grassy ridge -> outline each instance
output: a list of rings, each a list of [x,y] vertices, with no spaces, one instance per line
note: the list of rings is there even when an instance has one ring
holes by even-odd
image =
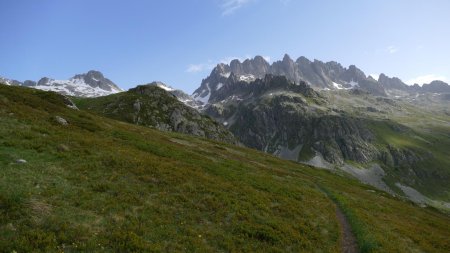
[[[30,89],[0,86],[0,251],[83,252],[127,252],[158,251],[181,252],[189,251],[208,252],[224,251],[229,252],[339,252],[339,231],[333,202],[315,186],[319,184],[339,195],[361,223],[368,227],[367,232],[380,244],[376,251],[383,252],[391,251],[406,252],[414,251],[441,252],[450,247],[449,217],[431,209],[421,209],[407,202],[402,202],[352,180],[274,157],[257,151],[174,133],[165,133],[96,116],[88,113],[67,108],[58,95]],[[62,126],[53,119],[59,115],[69,122],[69,126]],[[18,159],[28,160],[25,164],[14,163]]]

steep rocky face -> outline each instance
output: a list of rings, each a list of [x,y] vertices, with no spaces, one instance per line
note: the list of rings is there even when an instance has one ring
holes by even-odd
[[[229,71],[233,72],[234,74],[239,75],[251,74],[259,78],[263,77],[265,74],[269,72],[270,67],[269,63],[266,62],[264,58],[260,56],[257,56],[253,59],[247,59],[243,62],[241,64],[238,60],[234,60],[230,62]]]
[[[308,154],[312,154],[317,151],[330,163],[341,164],[346,160],[351,160],[361,162],[373,161],[377,156],[376,148],[370,143],[374,135],[365,127],[364,122],[348,117],[315,114],[308,108],[301,109],[292,97],[279,96],[271,101],[271,105],[264,105],[261,101],[241,106],[235,116],[234,124],[230,126],[230,130],[245,144],[251,147],[265,151],[291,160],[300,161],[304,158],[309,159]]]
[[[395,77],[391,78],[382,73],[379,77],[378,82],[383,85],[386,89],[408,90],[410,89],[409,86],[404,83],[398,78]]]
[[[83,105],[80,109],[86,109],[111,118],[131,123],[155,128],[165,131],[171,131],[183,133],[235,144],[238,143],[232,134],[224,127],[207,116],[201,114],[196,110],[182,103],[173,95],[166,90],[153,83],[148,85],[141,85],[126,92],[103,97],[95,98],[85,99]]]
[[[394,167],[412,167],[416,161],[421,161],[422,157],[412,150],[395,148],[384,144],[380,145],[376,135],[371,128],[372,125],[381,125],[402,132],[406,130],[404,126],[390,122],[379,122],[373,119],[355,116],[342,110],[333,109],[333,105],[322,95],[304,82],[297,84],[291,82],[284,76],[267,75],[263,78],[252,82],[242,81],[232,72],[219,90],[211,95],[208,105],[204,108],[204,112],[223,124],[245,145],[257,149],[294,161],[307,161],[319,154],[326,162],[337,165],[343,165],[348,161],[363,163],[378,161],[387,166]],[[397,107],[396,103],[388,98],[374,97],[375,100],[387,106]],[[369,93],[357,89],[346,91],[352,96],[373,96]],[[371,107],[367,109],[376,112],[376,108]]]
[[[295,62],[291,59],[289,55],[285,54],[282,60],[283,61],[278,61],[273,63],[272,65],[269,73],[276,75],[284,76],[288,79],[294,82],[298,82],[300,78],[300,76],[297,70],[297,66]]]
[[[299,161],[304,159],[315,152],[319,152],[330,163],[341,164],[346,160],[352,160],[362,162],[367,162],[378,158],[378,152],[372,143],[374,136],[366,126],[364,120],[351,117],[347,115],[333,114],[328,113],[326,108],[327,102],[323,97],[304,82],[297,85],[291,82],[284,76],[277,76],[267,75],[262,79],[258,79],[252,82],[241,81],[232,73],[221,89],[210,98],[210,104],[204,111],[229,128],[233,133],[245,145],[292,160]],[[230,98],[229,94],[233,94]]]

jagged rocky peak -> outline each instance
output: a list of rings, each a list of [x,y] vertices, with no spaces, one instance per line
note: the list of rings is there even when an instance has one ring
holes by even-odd
[[[354,81],[354,82],[358,82],[362,80],[366,79],[366,74],[354,65],[350,65],[348,69],[341,76],[342,80],[349,82]]]
[[[97,80],[105,79],[104,75],[99,71],[93,70],[91,70],[84,74],[79,74],[74,76],[73,78],[76,79],[85,79],[83,78]]]
[[[55,80],[47,77],[44,77],[42,78],[38,81],[37,86],[49,86],[51,82],[52,81],[53,81]]]
[[[88,73],[75,75],[72,79],[74,80],[75,79],[84,80],[85,83],[92,87],[98,87],[104,90],[109,91],[120,90],[120,88],[114,83],[110,80],[104,77],[104,76],[100,71],[92,70],[91,70],[87,72]]]
[[[383,73],[379,75],[378,82],[386,88],[389,89],[396,89],[401,90],[408,89],[408,86],[404,83],[398,78],[397,77],[393,77],[391,78],[386,75]]]
[[[288,54],[285,54],[282,61],[283,66],[287,69],[289,70],[287,71],[296,71],[294,70],[295,66],[295,63]]]
[[[368,76],[360,69],[353,65],[351,65],[347,68],[335,61],[325,62],[315,59],[312,61],[302,55],[295,61],[286,53],[282,60],[276,61],[271,64],[266,61],[263,57],[257,56],[252,59],[247,59],[242,62],[237,59],[231,61],[230,64],[220,64],[216,66],[208,77],[202,81],[201,86],[194,92],[193,97],[205,105],[207,104],[211,96],[214,97],[214,93],[224,87],[231,81],[245,81],[249,83],[254,81],[258,78],[264,78],[266,74],[284,76],[290,81],[298,84],[303,81],[316,90],[343,90],[358,89],[377,96],[406,96],[418,93],[428,93],[426,92],[438,93],[449,92],[449,86],[444,83],[434,83],[430,85],[417,86],[408,86],[399,79],[395,77],[391,78],[383,74],[377,80],[370,76]],[[234,80],[227,81],[230,77]]]
[[[294,69],[295,63],[288,54],[285,54],[282,60],[280,61],[276,61],[272,66],[272,67],[275,66],[280,70],[280,69],[286,72],[287,72]]]
[[[289,64],[293,62],[293,61],[289,55],[288,54],[284,54],[282,62],[287,63]]]
[[[339,63],[335,61],[329,61],[331,62],[327,62],[326,65],[329,68],[335,70],[344,70],[344,67]]]
[[[312,63],[309,59],[303,56],[302,56],[300,57],[296,60],[296,62],[297,64],[302,65],[308,65]]]
[[[248,75],[250,74],[256,77],[260,78],[262,77],[269,71],[270,65],[262,56],[256,56],[252,59],[247,59],[242,62],[242,63],[237,59],[235,59],[231,61],[229,67],[229,71],[237,75]]]
[[[450,91],[450,85],[442,81],[436,80],[428,84],[423,84],[422,87],[421,87],[424,92],[437,93],[449,93]]]
[[[231,70],[229,65],[223,63],[219,63],[213,70],[211,74],[213,75],[217,75],[228,76]]]
[[[245,72],[248,73],[252,74],[257,77],[261,77],[265,75],[269,71],[270,65],[262,56],[257,56],[253,58],[255,59],[248,59],[243,62],[243,67]]]

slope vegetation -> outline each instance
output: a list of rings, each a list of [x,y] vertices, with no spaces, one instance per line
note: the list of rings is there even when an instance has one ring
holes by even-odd
[[[225,128],[207,116],[201,114],[196,110],[179,101],[175,96],[163,89],[155,85],[141,85],[126,92],[95,98],[74,98],[78,106],[82,109],[88,110],[107,117],[131,123],[155,128],[161,130],[178,132],[198,136],[230,143],[238,143],[233,135]]]
[[[364,252],[446,252],[450,247],[450,217],[431,208],[422,208],[341,176],[288,161],[254,150],[177,133],[165,132],[101,117],[82,110],[68,108],[65,98],[57,94],[24,88],[0,85],[0,252],[148,252],[152,251],[181,252],[191,251],[204,252],[339,252],[342,247],[342,234],[336,212],[337,205],[348,219],[360,250]]]

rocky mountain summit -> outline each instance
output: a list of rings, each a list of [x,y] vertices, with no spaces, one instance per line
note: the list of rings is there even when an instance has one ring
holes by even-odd
[[[79,108],[94,112],[107,117],[139,125],[155,128],[164,131],[173,131],[220,141],[237,144],[238,142],[230,132],[224,127],[209,117],[201,114],[195,109],[186,105],[178,100],[171,92],[171,88],[158,82],[155,82],[147,85],[140,85],[126,92],[100,97],[79,99]]]
[[[359,89],[370,93],[377,96],[404,95],[409,95],[417,93],[421,93],[434,92],[438,93],[445,92],[450,92],[450,86],[442,81],[435,81],[429,84],[409,86],[404,83],[398,78],[390,78],[383,74],[381,74],[378,81],[367,75],[354,65],[350,65],[347,69],[337,62],[332,61],[327,63],[317,60],[311,61],[305,57],[300,57],[294,61],[290,56],[286,54],[281,61],[276,61],[270,64],[261,56],[257,56],[252,59],[247,59],[242,62],[236,59],[231,61],[230,64],[218,64],[207,78],[202,81],[200,86],[192,95],[195,99],[205,105],[224,85],[229,77],[233,74],[235,78],[241,81],[251,82],[268,74],[284,76],[290,81],[296,83],[305,82],[313,88],[317,90],[332,90]]]
[[[359,179],[392,193],[395,185],[386,185],[382,178],[393,178],[405,185],[420,187],[433,182],[438,189],[445,189],[445,179],[450,177],[450,173],[445,167],[447,162],[440,159],[445,156],[436,145],[430,146],[426,132],[422,134],[392,119],[399,117],[403,120],[413,117],[421,110],[404,100],[389,97],[393,90],[402,90],[401,84],[396,78],[385,82],[389,88],[385,95],[375,95],[373,88],[382,87],[385,92],[385,87],[375,80],[366,76],[354,66],[344,71],[339,78],[342,82],[349,80],[349,85],[357,80],[358,88],[344,88],[332,90],[314,88],[306,82],[302,81],[295,83],[285,75],[266,74],[261,78],[254,75],[242,74],[245,69],[252,69],[256,72],[263,71],[268,65],[258,68],[249,61],[240,67],[236,62],[230,65],[219,64],[203,82],[200,88],[192,95],[200,102],[204,103],[201,110],[225,126],[245,145],[286,159],[331,169],[340,169],[355,176]],[[448,138],[443,138],[438,145],[444,145]],[[362,174],[358,166],[369,169]],[[231,65],[241,74],[236,74],[231,71]],[[360,84],[377,83],[375,86]],[[445,111],[438,114],[444,116]],[[383,75],[380,80],[385,81]]]
[[[23,85],[22,84],[22,83],[16,80],[14,80],[6,78],[0,76],[0,83],[8,85],[17,86]]]
[[[56,80],[51,78],[45,77],[36,82],[34,81],[28,80],[21,82],[4,78],[0,79],[0,82],[10,85],[24,86],[49,91],[54,91],[66,95],[82,97],[92,97],[103,96],[116,93],[122,91],[115,83],[105,77],[101,72],[92,70],[84,74],[78,74],[67,80]]]

